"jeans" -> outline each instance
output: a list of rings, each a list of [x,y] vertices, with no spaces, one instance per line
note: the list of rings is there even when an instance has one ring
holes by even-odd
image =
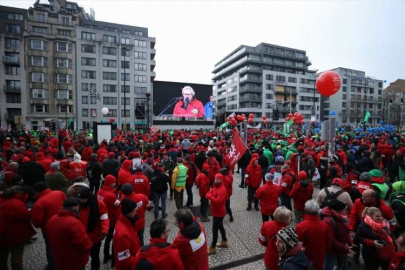
[[[93,194],[97,194],[97,192],[99,189],[100,185],[100,181],[89,181],[90,189]]]
[[[201,217],[205,217],[207,216],[208,206],[209,208],[209,203],[208,199],[204,198],[206,197],[201,197],[201,202],[200,209]]]
[[[291,198],[287,195],[284,193],[283,192],[280,196],[281,205],[286,207],[287,208],[291,211],[292,209],[291,202]]]
[[[183,207],[183,198],[184,190],[183,188],[180,192],[175,189],[174,190],[174,198],[177,210],[178,209],[182,209]]]
[[[47,264],[48,262],[47,269],[50,270],[54,270],[56,269],[55,266],[51,250],[49,243],[49,241],[47,237],[47,235],[43,234],[44,240],[45,240],[46,250]]]
[[[115,227],[110,227],[108,233],[107,237],[105,238],[104,249],[104,260],[107,258],[111,258],[112,262],[113,265],[114,263],[115,258],[114,253],[114,249],[112,245],[112,255],[110,255],[110,244],[113,238],[114,231]]]
[[[186,190],[187,194],[188,198],[187,196],[187,202],[186,204],[189,208],[192,204],[193,206],[193,200],[192,185],[186,185]]]
[[[166,208],[167,192],[163,192],[165,193],[155,193],[154,196],[154,214],[155,218],[158,218],[159,212],[159,201],[161,201],[162,214],[162,218],[166,213]]]
[[[259,201],[258,200],[255,196],[255,191],[256,193],[257,188],[254,188],[250,186],[248,186],[248,205],[251,205],[253,201],[256,208],[257,205],[258,206]]]
[[[101,242],[94,244],[90,252],[91,262],[91,270],[99,270],[100,268],[100,254]]]
[[[144,229],[143,229],[141,230],[140,230],[137,232],[141,247],[145,246],[144,245]]]
[[[242,167],[241,170],[241,182],[240,186],[245,187],[245,179],[246,167]]]
[[[8,270],[8,265],[7,265],[9,254],[11,254],[11,268],[14,270],[23,270],[23,262],[24,244],[22,244],[12,247],[4,248],[0,248],[0,269]]]
[[[218,238],[218,230],[220,231],[222,239],[222,241],[227,241],[226,234],[223,224],[223,221],[224,217],[213,217],[213,238],[211,246],[212,248],[216,247],[217,242]]]
[[[337,269],[341,270],[346,270],[348,269],[347,258],[346,256],[341,256],[325,253],[323,270],[334,270],[335,266],[342,266],[342,265],[344,266]]]
[[[232,211],[230,207],[230,197],[227,201],[226,199],[225,208],[226,206],[226,210],[230,217],[233,217]]]

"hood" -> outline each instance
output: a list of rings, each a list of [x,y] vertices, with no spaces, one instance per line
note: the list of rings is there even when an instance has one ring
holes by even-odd
[[[302,249],[302,244],[298,243],[296,247],[295,247],[289,251],[284,255],[280,264],[282,267],[284,263],[293,264],[297,266],[292,266],[288,269],[308,269],[310,263]]]
[[[132,161],[130,160],[125,160],[122,165],[122,168],[126,170],[129,170],[132,164]]]
[[[81,158],[80,154],[77,154],[77,152],[74,156],[74,162],[81,162]]]
[[[182,229],[180,233],[185,237],[189,239],[194,239],[198,238],[201,233],[201,228],[198,222],[196,221],[195,220],[192,224]]]
[[[301,187],[306,188],[309,186],[309,180],[300,180],[300,183]]]

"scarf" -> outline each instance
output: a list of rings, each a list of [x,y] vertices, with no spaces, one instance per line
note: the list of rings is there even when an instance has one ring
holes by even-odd
[[[383,221],[380,223],[378,223],[371,219],[372,218],[368,215],[366,215],[366,216],[364,219],[365,224],[371,227],[373,233],[378,236],[382,239],[385,240],[391,244],[393,244],[393,240],[392,239],[389,235],[389,224],[384,218]]]

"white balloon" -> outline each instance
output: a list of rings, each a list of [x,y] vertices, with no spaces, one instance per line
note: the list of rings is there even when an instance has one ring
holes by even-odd
[[[109,109],[107,107],[103,107],[105,108],[102,108],[102,113],[105,115],[109,113]]]

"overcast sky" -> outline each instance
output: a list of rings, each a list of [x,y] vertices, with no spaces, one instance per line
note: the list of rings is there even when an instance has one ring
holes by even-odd
[[[86,0],[78,0],[78,4],[89,12],[89,8],[94,8],[97,20],[145,27],[149,28],[149,35],[156,37],[156,80],[163,80],[196,83],[211,83],[212,73],[215,64],[241,44],[255,46],[263,42],[305,50],[312,64],[311,68],[315,68],[321,71],[338,67],[343,67],[366,71],[366,75],[387,81],[384,87],[399,78],[405,79],[405,1],[231,1],[190,1]],[[0,0],[0,5],[28,8],[33,5],[34,0]]]

